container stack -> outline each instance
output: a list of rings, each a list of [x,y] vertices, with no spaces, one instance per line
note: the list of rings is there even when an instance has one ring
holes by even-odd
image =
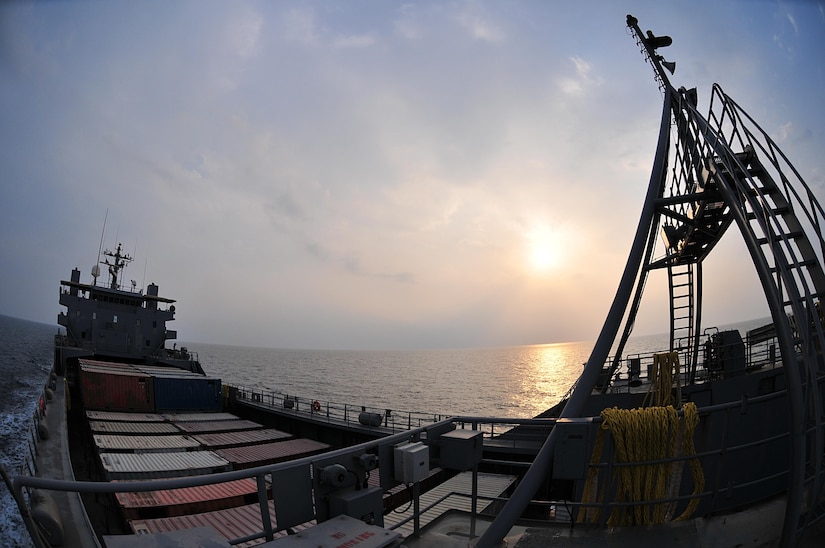
[[[202,475],[261,466],[321,453],[330,449],[328,445],[288,434],[222,411],[220,379],[168,368],[85,360],[81,360],[79,385],[88,423],[103,473],[109,481],[136,481]],[[230,539],[244,537],[255,515],[259,516],[257,483],[253,477],[240,480],[182,489],[117,494],[116,498],[122,514],[133,532],[159,532],[192,527],[194,522],[210,524]],[[271,488],[267,483],[267,495],[271,500]]]

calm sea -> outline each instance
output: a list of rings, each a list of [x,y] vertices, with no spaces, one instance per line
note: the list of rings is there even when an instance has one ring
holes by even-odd
[[[535,416],[557,403],[579,376],[593,343],[574,342],[542,345],[467,349],[389,351],[337,351],[273,349],[197,343],[181,343],[197,353],[207,374],[221,378],[225,383],[268,391],[275,391],[307,399],[359,405],[402,412],[417,412],[450,415],[471,415],[522,418]],[[52,346],[57,327],[0,316],[0,428],[0,462],[12,473],[18,472],[29,449],[26,437],[36,401],[47,379],[52,363]],[[0,489],[0,537],[9,545],[28,545],[27,537],[12,500],[5,488]],[[643,353],[661,349],[667,344],[665,335],[633,338],[624,354]],[[763,324],[765,319],[736,327],[748,328]]]

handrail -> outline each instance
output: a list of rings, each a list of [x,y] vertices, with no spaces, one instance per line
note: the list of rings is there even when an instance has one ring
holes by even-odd
[[[12,494],[29,531],[35,531],[36,527],[26,506],[23,489],[28,488],[86,493],[110,494],[124,492],[139,492],[201,486],[247,478],[263,478],[270,473],[311,465],[317,461],[325,461],[350,454],[355,451],[367,451],[380,445],[400,443],[425,432],[429,429],[450,425],[451,420],[445,420],[429,426],[399,433],[375,440],[317,455],[310,456],[275,464],[258,466],[253,468],[195,476],[147,481],[123,482],[99,482],[62,480],[29,476],[18,476],[12,479]],[[265,482],[258,480],[259,502],[262,514],[268,512],[266,492],[261,492],[265,487]],[[277,532],[270,530],[262,533],[258,538]],[[244,541],[237,539],[233,543]]]
[[[451,424],[460,427],[468,425],[475,429],[484,424],[510,424],[550,426],[556,423],[556,419],[521,419],[471,416],[456,416],[421,427],[390,434],[384,437],[318,455],[301,458],[291,461],[247,469],[196,476],[148,481],[122,482],[96,482],[60,480],[30,476],[20,476],[12,479],[12,493],[25,520],[32,520],[26,508],[22,490],[31,488],[60,491],[71,491],[79,493],[101,493],[138,492],[154,490],[164,490],[220,483],[246,478],[257,478],[260,512],[268,514],[265,478],[268,474],[313,465],[317,462],[327,462],[360,451],[366,452],[384,446],[420,438],[433,429],[440,429]],[[721,447],[700,453],[647,462],[627,463],[607,462],[597,463],[597,467],[618,467],[684,461],[694,458],[703,459],[724,459],[727,454],[750,449],[755,446],[774,441],[788,435],[783,433],[766,437],[761,440]],[[748,398],[738,401],[702,407],[698,411],[700,416],[762,403],[785,396],[784,390]],[[669,502],[677,503],[692,498],[703,498],[743,488],[749,484],[740,484],[706,491],[692,495],[673,496],[663,500],[635,502],[642,505]],[[611,501],[598,503],[594,502],[562,501],[571,508],[594,507],[610,508],[631,505],[635,503]],[[565,418],[567,422],[592,424],[594,428],[603,421],[601,417]],[[276,526],[251,537],[232,541],[236,543],[269,536],[282,530]],[[753,484],[774,480],[773,476],[753,479]],[[523,463],[485,459],[483,463],[494,462],[517,465]],[[530,504],[541,502],[531,500]],[[419,515],[427,510],[419,510]],[[778,474],[787,474],[786,470]]]

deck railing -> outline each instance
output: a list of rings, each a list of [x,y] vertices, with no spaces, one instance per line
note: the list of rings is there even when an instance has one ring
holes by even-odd
[[[455,417],[440,414],[398,410],[342,403],[321,399],[314,399],[254,388],[225,385],[230,390],[234,389],[237,400],[283,414],[345,428],[368,428],[382,435],[414,430],[445,421]],[[481,431],[486,443],[493,443],[500,447],[514,447],[521,443],[539,447],[554,424],[556,419],[522,419],[491,417],[465,417],[455,420],[459,428],[468,428]],[[518,430],[518,426],[530,426],[535,428]]]
[[[22,509],[26,508],[27,500],[26,493],[32,489],[93,493],[139,492],[189,487],[226,482],[244,478],[256,478],[259,488],[260,511],[269,517],[267,485],[269,476],[274,473],[306,474],[306,467],[315,470],[322,464],[326,466],[338,459],[345,465],[351,463],[355,454],[368,453],[379,454],[382,447],[419,439],[435,443],[438,435],[453,427],[479,429],[495,432],[507,425],[548,425],[549,421],[502,419],[475,417],[451,417],[423,426],[401,431],[362,444],[292,461],[242,470],[190,477],[149,481],[127,482],[83,482],[58,480],[35,477],[25,474],[14,478],[12,487],[14,497]],[[705,502],[731,496],[740,490],[748,489],[763,482],[775,482],[778,476],[781,481],[787,472],[781,471],[769,476],[756,478],[747,484],[725,485],[710,480],[702,492],[695,495],[672,495],[661,500],[638,502],[619,502],[608,499],[589,504],[574,500],[534,500],[533,506],[548,508],[568,508],[571,520],[583,507],[601,507],[604,521],[612,508],[665,503],[680,504],[693,497],[698,497]],[[747,451],[757,451],[764,445],[783,441],[788,433],[783,433],[735,444],[724,441],[717,447],[695,455],[677,456],[666,461],[687,464],[688,459],[699,458],[705,467],[720,468],[725,458]],[[745,402],[732,402],[727,404],[706,407],[698,411],[703,421],[713,414],[724,415],[724,422],[741,413]],[[278,528],[277,509],[275,519],[264,519],[263,523],[275,524],[253,535],[230,540],[235,544],[257,539],[271,539],[286,528]],[[615,462],[609,458],[595,465],[605,471],[614,470],[624,466],[655,464],[663,461],[654,461],[628,464]],[[753,407],[784,396],[784,391],[752,398],[746,404]],[[593,428],[598,428],[601,421],[599,417],[574,419]],[[559,522],[566,519],[554,513],[554,521]],[[448,496],[469,496],[465,493],[453,493]],[[515,467],[526,463],[508,462]],[[500,437],[485,438],[485,443]],[[30,465],[28,473],[36,472]],[[30,530],[36,526],[30,521]]]
[[[350,427],[363,426],[381,427],[394,433],[423,427],[448,419],[448,415],[410,411],[403,411],[371,406],[347,404],[333,401],[286,394],[278,391],[268,391],[256,388],[228,385],[236,390],[236,396],[238,400],[263,406],[269,409],[276,409],[281,413],[287,413],[310,418],[314,420],[342,425]]]
[[[270,539],[286,529],[278,525],[276,507],[274,519],[270,515],[268,485],[272,474],[316,474],[319,468],[337,460],[347,467],[353,462],[353,455],[368,453],[379,455],[398,443],[421,439],[428,444],[438,444],[439,435],[453,428],[483,431],[485,448],[524,445],[532,441],[539,446],[556,422],[551,419],[520,419],[460,416],[445,418],[424,414],[391,412],[387,421],[385,436],[361,444],[287,462],[242,470],[182,478],[133,482],[75,482],[33,477],[38,473],[35,462],[38,440],[36,425],[43,416],[39,400],[33,423],[28,433],[30,454],[18,476],[10,482],[10,488],[33,537],[37,537],[36,526],[27,511],[31,489],[91,493],[143,492],[222,483],[244,478],[255,478],[259,487],[259,510],[262,514],[262,523],[273,524],[250,536],[230,540],[234,545],[256,539]],[[788,473],[787,466],[776,466],[737,482],[727,481],[725,467],[754,455],[777,453],[776,448],[787,445],[788,431],[753,431],[744,439],[737,430],[741,415],[765,413],[785,406],[786,391],[777,389],[767,394],[750,397],[743,395],[741,400],[699,408],[700,427],[713,429],[715,442],[694,455],[680,455],[663,460],[629,463],[615,462],[612,452],[606,449],[602,460],[591,465],[607,478],[622,467],[672,462],[687,467],[691,459],[698,459],[708,475],[704,490],[690,495],[674,493],[657,500],[627,502],[614,500],[611,496],[592,502],[582,502],[575,490],[568,496],[552,500],[532,500],[531,506],[557,523],[574,521],[583,508],[601,508],[599,524],[604,525],[613,508],[659,504],[684,505],[691,497],[700,499],[700,514],[717,511],[720,501],[748,499],[755,490],[767,496],[783,492]],[[328,421],[339,415],[341,420],[357,421],[362,407],[321,403],[321,410],[314,409],[314,400],[290,398],[297,403],[287,411],[305,413]],[[271,394],[267,398],[257,390],[241,391],[245,400],[259,405],[283,406],[284,399]],[[479,466],[509,466],[513,471],[530,463],[508,459],[500,461],[490,452]],[[566,420],[580,425],[592,435],[602,425],[600,416]],[[450,497],[466,497],[468,493],[450,493]],[[424,424],[418,427],[412,424],[419,420]],[[49,397],[44,389],[44,404]],[[59,406],[53,412],[64,412]],[[551,512],[551,508],[566,510]]]

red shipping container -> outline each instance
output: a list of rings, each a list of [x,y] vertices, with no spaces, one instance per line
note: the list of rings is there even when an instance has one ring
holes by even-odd
[[[303,438],[287,440],[257,445],[251,445],[239,447],[214,450],[214,453],[231,463],[233,470],[252,468],[258,466],[277,463],[317,454],[328,451],[331,447],[323,443]]]
[[[233,481],[194,487],[155,491],[127,493],[117,493],[116,497],[126,520],[152,519],[215,511],[253,503],[258,500],[256,480],[249,478]],[[271,491],[267,485],[267,494],[271,499]]]
[[[259,429],[255,430],[249,430],[192,435],[191,437],[200,443],[206,448],[211,450],[270,442],[280,440],[291,438],[291,434],[274,429]]]
[[[137,534],[166,532],[199,527],[210,527],[214,529],[227,540],[231,540],[259,533],[263,530],[260,506],[256,503],[239,507],[211,512],[163,518],[143,520],[130,520],[129,525],[133,532]],[[256,539],[251,541],[235,545],[236,548],[260,545],[264,539]],[[270,500],[268,504],[270,516],[275,516],[274,503]],[[275,534],[275,538],[287,537],[286,530]],[[302,526],[298,526],[293,529],[300,530]]]
[[[152,380],[150,376],[140,372],[129,366],[120,366],[116,364],[103,364],[80,360],[80,381],[81,397],[85,408],[92,409],[118,411],[144,411],[153,412],[155,408]]]

